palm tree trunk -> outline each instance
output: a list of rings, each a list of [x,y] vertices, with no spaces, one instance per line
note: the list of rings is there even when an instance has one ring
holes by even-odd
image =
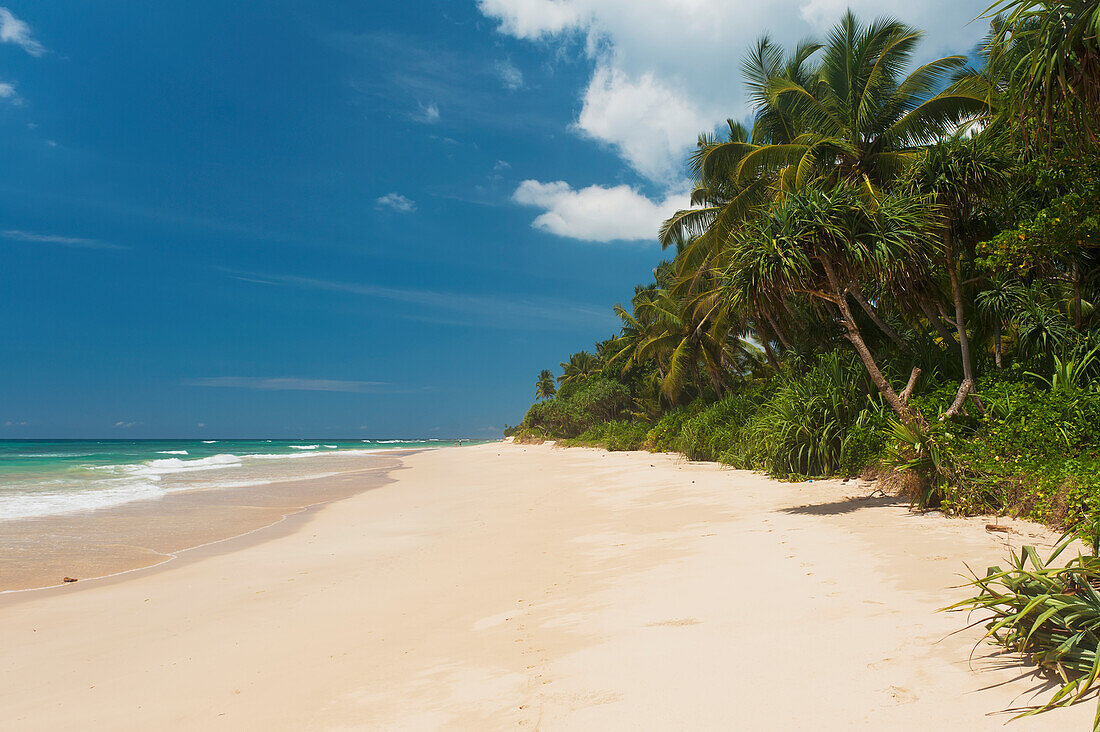
[[[918,304],[925,316],[944,343],[945,348],[950,349],[957,349],[957,344],[954,339],[944,325],[938,314],[934,311],[929,301],[921,294],[917,299]]]
[[[995,363],[998,370],[1003,369],[1002,358],[1002,326],[999,317],[995,320],[994,327],[994,347]]]
[[[770,344],[768,334],[762,323],[757,317],[756,330],[766,357],[770,365],[774,368],[779,368],[778,360]]]
[[[1072,284],[1074,305],[1073,309],[1074,327],[1079,333],[1082,328],[1082,304],[1081,281],[1078,262],[1075,258],[1072,265]]]
[[[984,406],[976,394],[976,383],[966,325],[966,319],[961,287],[958,275],[958,264],[955,257],[951,234],[949,230],[944,236],[947,259],[947,267],[951,286],[955,312],[955,322],[963,371],[963,378],[954,401],[943,416],[944,419],[956,416],[963,408],[968,396],[980,412],[984,414]]]
[[[788,351],[791,350],[791,345],[773,314],[770,310],[766,310],[765,315],[771,327],[783,348]]]
[[[904,340],[898,332],[883,320],[878,313],[862,295],[852,282],[848,292],[880,330],[904,351],[911,352],[912,348]]]
[[[833,264],[825,257],[820,260],[825,271],[843,322],[847,330],[847,338],[852,344],[874,384],[903,423],[911,424],[918,421],[907,405],[908,397],[912,392],[920,372],[919,368],[914,367],[909,383],[904,391],[905,399],[896,392],[881,372],[864,340],[848,304],[846,294],[841,288]]]

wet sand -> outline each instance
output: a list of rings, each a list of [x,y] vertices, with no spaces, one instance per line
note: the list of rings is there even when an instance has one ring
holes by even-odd
[[[394,451],[383,454],[327,459],[327,469],[338,474],[321,478],[285,481],[224,489],[183,491],[103,509],[27,519],[0,521],[0,592],[60,585],[68,577],[83,581],[161,564],[192,548],[259,530],[313,505],[338,500],[388,482],[387,475],[409,451]]]

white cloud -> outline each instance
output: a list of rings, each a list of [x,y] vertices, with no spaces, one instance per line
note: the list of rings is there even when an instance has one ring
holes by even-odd
[[[519,38],[534,39],[576,28],[580,25],[581,19],[576,3],[571,0],[478,0],[479,9],[483,14],[501,20],[501,31]]]
[[[500,78],[505,87],[513,91],[524,88],[524,77],[522,71],[511,62],[511,61],[497,61],[493,68]]]
[[[22,99],[18,94],[15,86],[13,83],[5,82],[0,82],[0,100],[5,100],[10,103],[18,106],[22,103]]]
[[[208,377],[185,380],[185,385],[272,391],[315,391],[361,393],[375,393],[386,390],[389,385],[385,382],[299,378],[267,377],[247,377],[224,376],[220,377]]]
[[[5,7],[0,7],[0,42],[17,44],[29,54],[38,57],[45,53],[45,47],[32,37],[31,30],[27,24],[17,18]]]
[[[527,180],[522,182],[513,195],[514,202],[545,209],[534,221],[533,227],[564,237],[601,242],[620,240],[655,240],[660,223],[677,210],[688,207],[689,199],[687,194],[671,193],[659,201],[652,201],[626,184],[608,188],[594,185],[581,189],[573,189],[568,183],[561,181],[545,183],[533,180]]]
[[[416,202],[394,191],[376,199],[376,206],[380,208],[388,208],[401,213],[410,213],[416,210]]]
[[[499,22],[500,32],[522,39],[534,40],[583,38],[585,52],[594,62],[594,72],[581,96],[584,103],[575,125],[580,132],[614,147],[631,167],[652,180],[668,183],[701,131],[712,129],[728,117],[740,119],[749,113],[741,89],[740,63],[752,42],[764,32],[788,46],[807,36],[822,38],[849,5],[866,22],[884,14],[892,15],[929,32],[918,52],[918,60],[970,50],[987,29],[983,22],[971,22],[985,6],[951,0],[930,0],[918,3],[901,0],[763,0],[753,3],[724,0],[478,0],[481,13]]]
[[[417,121],[428,124],[434,124],[439,122],[441,116],[438,105],[434,103],[426,105],[421,104],[419,112],[413,118]]]
[[[576,125],[584,134],[615,147],[622,158],[648,179],[666,181],[677,179],[686,141],[694,141],[700,131],[713,126],[712,121],[702,114],[689,99],[648,72],[637,78],[630,78],[624,71],[608,66],[600,66],[595,72],[585,93],[582,107]]]
[[[119,421],[114,424],[114,428],[125,429],[130,428],[139,423],[132,421],[127,422],[125,421]]]

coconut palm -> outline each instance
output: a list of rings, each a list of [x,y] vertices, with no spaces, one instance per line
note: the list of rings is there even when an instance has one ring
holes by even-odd
[[[831,31],[825,46],[804,43],[791,53],[787,64],[779,64],[775,50],[765,38],[746,64],[747,81],[762,131],[747,142],[736,138],[702,148],[691,162],[708,190],[731,185],[745,188],[764,178],[782,190],[792,190],[816,179],[853,184],[871,188],[890,184],[907,165],[919,158],[921,146],[988,112],[986,86],[967,76],[937,92],[949,79],[965,68],[965,56],[951,56],[927,62],[903,76],[924,33],[891,19],[880,19],[864,27],[850,11]],[[820,49],[823,54],[817,66],[809,67],[810,58]]]
[[[561,385],[583,382],[600,370],[599,360],[596,356],[586,351],[581,351],[570,355],[569,361],[559,364],[563,371],[562,375],[557,378]]]
[[[724,340],[721,326],[698,317],[699,313],[690,303],[675,298],[665,291],[658,290],[653,298],[643,303],[640,313],[651,326],[648,330],[648,336],[638,347],[639,358],[652,358],[657,362],[661,380],[662,393],[673,403],[691,383],[699,391],[704,390],[704,375],[716,393],[722,394],[722,380],[728,360],[729,344]]]
[[[543,369],[539,375],[536,384],[536,399],[542,400],[551,398],[556,394],[557,390],[554,376],[552,371],[548,369]]]

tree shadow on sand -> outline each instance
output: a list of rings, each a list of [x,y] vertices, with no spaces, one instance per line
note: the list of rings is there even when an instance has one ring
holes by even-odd
[[[898,497],[881,494],[866,496],[849,497],[841,500],[818,504],[809,504],[781,509],[783,513],[798,515],[815,515],[822,516],[847,514],[861,509],[888,506],[906,506],[906,502]]]

